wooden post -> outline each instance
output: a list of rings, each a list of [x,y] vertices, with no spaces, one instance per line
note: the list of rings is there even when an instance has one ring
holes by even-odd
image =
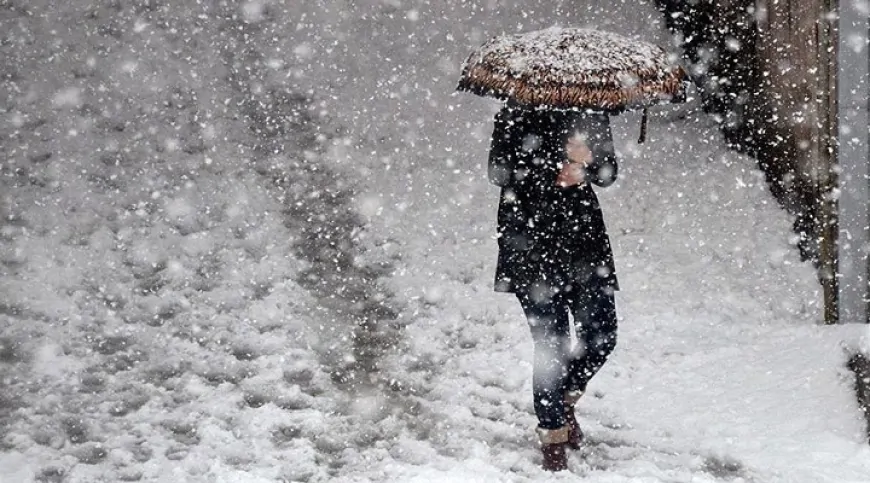
[[[820,279],[823,287],[824,309],[824,320],[826,324],[834,324],[840,321],[839,300],[839,259],[838,248],[839,230],[837,189],[838,185],[836,140],[838,135],[836,82],[837,76],[837,31],[832,15],[836,8],[836,0],[822,0],[815,11],[816,57],[817,71],[815,81],[818,143],[816,157],[818,161],[816,207],[819,221],[820,253]]]
[[[868,62],[868,15],[859,3],[851,0],[843,0],[838,2],[837,81],[837,98],[838,142],[836,146],[840,169],[839,196],[840,242],[839,252],[840,264],[840,319],[847,322],[868,322],[868,278],[870,271],[867,260],[867,247],[870,242],[870,232],[868,228],[868,202],[870,195],[868,184],[868,115],[868,80],[870,76],[870,66]]]

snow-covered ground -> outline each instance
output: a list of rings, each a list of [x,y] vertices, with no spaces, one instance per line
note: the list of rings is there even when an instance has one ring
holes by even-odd
[[[189,481],[249,482],[326,481],[867,482],[870,456],[845,364],[847,349],[867,336],[865,326],[820,327],[819,289],[810,266],[798,260],[787,215],[775,205],[751,159],[726,151],[712,121],[693,104],[655,111],[646,145],[636,145],[638,115],[621,116],[613,126],[622,161],[619,183],[600,192],[621,281],[619,346],[581,403],[580,416],[590,443],[570,460],[571,472],[553,476],[539,471],[530,389],[531,342],[518,303],[509,295],[492,293],[496,188],[486,183],[484,162],[496,102],[452,93],[459,65],[469,49],[496,33],[557,25],[596,26],[666,45],[656,11],[646,2],[455,1],[173,2],[34,1],[0,4],[0,60],[5,67],[0,92],[0,212],[0,482]]]

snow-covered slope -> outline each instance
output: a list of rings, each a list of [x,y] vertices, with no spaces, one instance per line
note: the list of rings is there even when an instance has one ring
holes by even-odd
[[[458,69],[468,50],[496,33],[561,25],[603,28],[665,45],[656,11],[644,2],[322,0],[315,2],[121,2],[98,8],[82,2],[13,2],[0,8],[3,65],[15,66],[2,83],[2,199],[0,334],[0,481],[408,481],[682,481],[865,482],[870,465],[842,345],[856,343],[864,327],[820,327],[819,295],[812,268],[798,261],[787,217],[768,194],[751,160],[725,150],[712,122],[691,104],[653,114],[647,144],[636,146],[638,115],[615,119],[617,145],[623,156],[620,182],[600,192],[623,290],[619,294],[620,342],[611,362],[594,382],[579,411],[591,444],[571,459],[571,472],[553,477],[538,470],[530,387],[531,345],[519,306],[510,296],[492,293],[496,189],[486,184],[484,164],[496,102],[452,93]],[[390,350],[365,352],[366,343]]]

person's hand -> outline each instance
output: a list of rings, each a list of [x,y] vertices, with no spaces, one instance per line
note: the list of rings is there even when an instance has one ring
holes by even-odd
[[[562,166],[561,170],[555,182],[558,186],[563,188],[583,184],[585,181],[585,167],[583,164],[571,162],[565,162]]]
[[[571,162],[580,164],[584,166],[588,165],[592,159],[592,153],[587,144],[580,136],[573,136],[567,140],[565,149],[567,157]]]
[[[564,163],[556,181],[557,185],[561,187],[566,187],[580,185],[585,182],[585,166],[591,162],[592,156],[591,150],[583,139],[577,136],[569,138],[565,148],[567,157],[569,162]]]

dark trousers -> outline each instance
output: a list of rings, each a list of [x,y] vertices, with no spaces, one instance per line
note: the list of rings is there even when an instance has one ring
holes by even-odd
[[[560,292],[548,297],[537,297],[527,293],[518,293],[517,296],[528,320],[534,345],[533,391],[535,412],[539,420],[539,427],[546,429],[558,429],[565,425],[564,392],[577,390],[585,391],[588,382],[600,369],[616,345],[617,322],[613,289],[597,286],[570,292]],[[569,314],[573,316],[577,337],[577,347],[571,349]]]

